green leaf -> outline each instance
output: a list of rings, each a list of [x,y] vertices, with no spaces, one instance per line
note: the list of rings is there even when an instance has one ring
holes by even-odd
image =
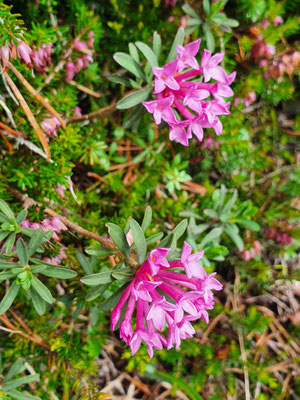
[[[51,277],[58,279],[69,279],[73,278],[78,275],[77,274],[76,272],[67,268],[62,267],[58,267],[53,265],[52,267],[48,267],[39,273],[46,276]]]
[[[148,229],[151,223],[152,219],[152,208],[149,206],[147,206],[145,210],[145,212],[142,223],[141,227],[144,233]]]
[[[11,390],[7,392],[7,394],[16,400],[41,400],[40,398],[33,396],[25,394],[16,390]]]
[[[135,45],[136,44],[130,43],[128,44],[130,56],[139,64],[140,62],[139,54]]]
[[[202,240],[200,244],[201,247],[203,248],[208,242],[213,241],[213,242],[219,239],[219,238],[223,232],[223,230],[221,227],[217,227],[213,229],[202,239]]]
[[[122,269],[112,271],[112,277],[116,280],[126,282],[133,279],[134,271],[133,272],[132,268],[124,268]]]
[[[176,237],[176,239],[179,239],[185,232],[187,228],[188,222],[188,220],[187,219],[183,219],[172,231],[172,232]]]
[[[133,74],[137,77],[143,80],[147,79],[146,78],[144,73],[142,69],[138,63],[128,54],[120,52],[118,52],[113,55],[114,60],[124,68]]]
[[[130,248],[127,241],[126,237],[123,231],[118,225],[111,223],[107,223],[106,226],[108,228],[108,232],[111,238],[116,245],[124,256],[128,258],[130,258]]]
[[[107,290],[110,285],[110,283],[106,284],[93,287],[92,288],[88,293],[85,299],[87,301],[92,301],[101,295]]]
[[[28,245],[28,254],[30,258],[43,243],[45,234],[45,233],[42,228],[38,228],[40,229],[35,230],[31,237],[31,238]]]
[[[229,18],[226,18],[226,21],[223,22],[223,25],[228,26],[226,27],[234,28],[239,26],[239,22],[237,20]]]
[[[23,372],[25,369],[24,361],[22,358],[18,358],[13,364],[8,371],[5,376],[3,380],[3,383],[5,383],[18,374]]]
[[[32,286],[40,296],[43,299],[48,303],[51,304],[55,301],[54,300],[51,293],[47,287],[37,278],[34,276],[33,275]]]
[[[6,253],[10,253],[12,250],[15,243],[16,236],[16,232],[12,232],[7,238],[3,246],[3,250],[5,247]]]
[[[17,224],[19,224],[24,221],[27,215],[28,211],[25,209],[24,209],[17,215],[16,220]]]
[[[204,33],[206,41],[207,46],[210,51],[213,52],[214,52],[215,46],[215,40],[213,35],[209,28],[207,27],[208,28],[204,29]]]
[[[235,219],[234,222],[239,224],[240,225],[245,227],[254,231],[259,231],[260,229],[260,225],[257,223],[253,221],[244,219]]]
[[[28,252],[25,244],[23,240],[21,238],[17,241],[16,245],[16,249],[17,255],[22,266],[27,266],[28,262]]]
[[[151,88],[145,88],[134,92],[124,97],[118,102],[116,107],[119,109],[127,109],[135,106],[146,100],[153,89]]]
[[[182,7],[182,9],[187,15],[191,17],[200,19],[198,15],[193,8],[188,5],[189,4],[184,4]]]
[[[158,65],[158,61],[156,56],[152,50],[149,46],[142,42],[137,42],[135,43],[138,48],[143,54],[149,63],[152,68],[157,67]]]
[[[203,9],[207,17],[210,13],[210,1],[208,0],[203,0]]]
[[[29,291],[33,305],[36,311],[39,315],[43,315],[46,311],[46,304],[44,300],[41,297],[33,288],[29,288]]]
[[[224,232],[229,236],[236,246],[237,246],[238,250],[243,251],[244,247],[244,244],[242,239],[234,227],[234,224],[226,224],[224,227]]]
[[[177,55],[176,47],[179,45],[183,45],[185,33],[184,29],[181,27],[180,27],[177,32],[175,37],[169,54],[167,59],[166,63],[168,63],[174,60],[176,60],[175,59]]]
[[[172,231],[171,233],[166,236],[160,243],[159,245],[160,247],[164,247],[168,248],[172,246],[175,236]]]
[[[9,269],[13,268],[18,267],[19,264],[17,263],[2,261],[1,259],[0,264],[0,269]]]
[[[137,257],[137,261],[140,265],[144,262],[146,254],[147,248],[147,246],[143,230],[142,229],[138,223],[134,219],[130,219],[130,226],[134,240],[135,248],[136,246]]]
[[[205,250],[205,257],[209,259],[213,260],[217,258],[226,256],[229,252],[227,248],[223,246],[219,245],[213,245],[206,249]]]
[[[211,21],[217,24],[224,24],[226,22],[227,18],[225,14],[223,13],[218,13],[214,15],[211,19]]]
[[[10,219],[15,220],[15,218],[14,214],[8,205],[4,200],[0,199],[0,210],[2,211],[4,215]]]
[[[85,248],[86,253],[90,255],[101,257],[106,257],[117,253],[119,251],[116,249],[105,248],[99,247],[91,247],[86,249]]]
[[[80,281],[89,286],[94,286],[103,285],[109,283],[110,283],[114,280],[113,279],[111,275],[111,271],[104,271],[106,272],[102,272],[98,273],[89,275],[84,277],[80,279]]]
[[[79,261],[85,273],[89,275],[93,273],[93,268],[91,264],[87,258],[80,252],[79,251],[76,255],[77,260]]]
[[[129,79],[117,74],[112,74],[107,77],[108,80],[115,83],[122,84],[128,87],[132,87],[131,83]]]
[[[6,223],[10,221],[8,217],[3,214],[0,213],[0,222],[2,223]]]
[[[4,388],[7,391],[14,389],[24,384],[29,383],[35,381],[39,379],[39,374],[32,374],[34,375],[29,375],[16,379],[6,382]]]
[[[0,304],[0,315],[4,314],[10,307],[13,302],[15,299],[18,293],[20,286],[14,281],[10,287],[6,294],[3,298]]]
[[[226,213],[230,211],[234,205],[237,199],[238,195],[238,191],[235,189],[233,194],[230,200],[225,204],[223,209],[222,212],[223,213],[225,214]]]
[[[0,273],[0,282],[5,281],[3,280],[9,279],[15,276],[15,274],[11,272],[5,272],[7,271]]]
[[[99,306],[99,310],[104,311],[110,310],[111,308],[115,307],[118,302],[120,299],[124,291],[127,288],[128,284],[129,283],[125,283],[122,287],[118,289],[118,290],[102,303]]]
[[[196,27],[200,26],[200,25],[202,21],[197,17],[198,18],[192,18],[188,19],[187,24],[188,27],[192,26]]]
[[[153,51],[158,60],[159,59],[161,51],[161,38],[159,34],[155,31],[153,35]]]
[[[10,233],[10,231],[0,231],[0,241],[3,241]]]
[[[146,241],[147,245],[149,245],[154,243],[160,240],[160,239],[165,235],[161,232],[154,234],[150,236],[147,239],[146,237]]]
[[[213,219],[218,219],[218,215],[216,211],[212,209],[205,209],[204,208],[203,213],[206,215],[210,218]]]

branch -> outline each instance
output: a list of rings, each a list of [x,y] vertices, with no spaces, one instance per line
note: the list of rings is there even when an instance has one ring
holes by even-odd
[[[58,119],[61,124],[62,128],[65,130],[66,126],[64,121],[58,113],[48,102],[44,100],[41,96],[29,83],[15,67],[9,62],[8,61],[8,66],[9,68],[14,74],[18,79],[23,86],[32,94],[34,98],[40,102],[48,111]]]
[[[119,249],[112,241],[101,236],[94,232],[91,232],[83,228],[79,225],[62,216],[53,210],[48,207],[43,208],[47,214],[54,217],[60,217],[62,221],[65,225],[81,235],[97,241],[101,243],[102,247],[106,248]],[[42,204],[37,202],[33,199],[29,197],[25,194],[23,194],[14,188],[8,187],[7,191],[11,193],[15,198],[21,202],[25,209],[35,205],[40,207],[43,206]],[[137,262],[132,258],[128,259],[128,263],[132,268],[137,268]],[[122,256],[120,252],[120,256]]]
[[[117,101],[115,99],[109,106],[102,108],[94,112],[80,116],[76,116],[71,118],[67,121],[67,124],[81,122],[87,120],[91,120],[95,118],[103,118],[113,113],[116,109],[116,105]]]
[[[20,104],[28,119],[34,130],[38,136],[47,157],[48,162],[51,158],[50,150],[45,136],[37,122],[34,116],[25,100],[22,95],[13,81],[7,73],[8,72],[3,72],[3,75],[7,81],[8,85],[9,85]]]

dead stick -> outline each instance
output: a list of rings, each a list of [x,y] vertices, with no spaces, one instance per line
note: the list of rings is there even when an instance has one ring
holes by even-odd
[[[96,233],[88,231],[77,224],[69,220],[65,217],[60,215],[52,209],[45,207],[44,210],[47,214],[56,217],[60,217],[63,223],[70,228],[79,234],[97,241],[104,247],[106,248],[119,249],[112,241],[101,236]],[[6,189],[18,200],[22,203],[25,208],[28,208],[32,206],[36,205],[40,207],[43,205],[37,202],[33,199],[23,194],[14,188],[10,187]],[[132,258],[128,259],[128,264],[134,268],[138,267],[137,266],[137,262]]]
[[[116,109],[116,101],[114,100],[109,106],[102,108],[94,112],[80,116],[73,117],[68,120],[67,123],[67,124],[80,122],[87,120],[91,120],[95,118],[103,118],[113,113]]]
[[[58,119],[61,124],[62,128],[65,130],[66,126],[64,121],[58,113],[48,102],[44,100],[41,96],[29,83],[15,67],[9,62],[8,61],[8,66],[9,68],[15,75],[19,80],[22,85],[32,94],[34,98],[38,101],[53,115]]]
[[[79,84],[73,80],[69,80],[68,83],[74,86],[79,90],[84,92],[94,97],[99,98],[101,97],[101,94],[96,92],[95,91],[84,86],[80,84]]]
[[[14,94],[18,100],[30,123],[38,136],[40,141],[42,145],[48,161],[51,159],[51,155],[49,147],[46,139],[44,134],[41,129],[36,120],[25,100],[15,84],[7,73],[8,72],[3,72],[4,75],[8,83]]]
[[[24,138],[26,138],[26,135],[13,129],[1,122],[0,123],[0,128],[16,137],[21,136]]]

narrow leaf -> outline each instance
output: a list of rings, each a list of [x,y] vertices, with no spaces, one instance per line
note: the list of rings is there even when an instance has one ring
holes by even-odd
[[[144,73],[142,69],[138,63],[128,54],[120,52],[118,52],[113,55],[114,60],[124,68],[133,74],[137,77],[143,80],[147,79],[146,78]]]
[[[24,221],[27,215],[28,211],[25,209],[24,209],[17,215],[16,220],[17,224],[19,224]]]
[[[99,310],[104,311],[110,310],[111,308],[115,307],[118,302],[120,299],[124,291],[128,285],[128,283],[126,283],[120,288],[112,295],[102,303],[99,306]]]
[[[10,219],[14,220],[15,218],[14,214],[8,205],[4,200],[0,199],[0,209],[3,213],[6,216]]]
[[[40,272],[41,274],[46,276],[51,277],[58,279],[69,279],[73,278],[78,275],[77,274],[76,272],[67,268],[61,267],[53,266],[45,269]]]
[[[6,382],[4,388],[6,391],[14,389],[24,384],[29,383],[35,381],[39,379],[39,374],[32,374],[34,375],[29,375],[13,380]]]
[[[196,13],[194,9],[187,4],[185,4],[182,6],[182,10],[188,15],[194,18],[199,18],[198,14]]]
[[[91,247],[86,249],[85,248],[86,253],[90,255],[101,257],[106,257],[117,253],[118,251],[117,249],[113,249],[98,247]]]
[[[108,76],[107,79],[112,82],[125,85],[125,86],[130,87],[132,86],[129,79],[122,76],[121,75],[113,74]]]
[[[149,206],[147,206],[145,212],[141,227],[144,233],[148,229],[151,223],[152,219],[152,208]]]
[[[120,250],[125,257],[130,258],[130,248],[127,241],[126,237],[123,231],[118,225],[111,223],[107,223],[106,225],[108,229],[108,232],[111,238],[116,245]]]
[[[159,34],[155,31],[153,35],[153,51],[157,58],[158,59],[159,59],[161,51],[161,38]]]
[[[113,279],[111,275],[111,271],[104,271],[106,272],[102,272],[94,274],[89,275],[84,277],[80,279],[80,281],[89,286],[94,286],[106,284],[110,283],[114,280]]]
[[[229,236],[236,246],[237,246],[238,250],[243,251],[244,247],[244,244],[242,239],[240,236],[233,227],[232,224],[226,224],[224,228],[224,232]]]
[[[134,219],[130,219],[130,225],[136,249],[137,255],[137,261],[140,265],[144,262],[146,254],[147,246],[143,230],[142,229],[138,223]]]
[[[135,43],[138,48],[143,54],[149,63],[152,68],[157,67],[158,65],[158,61],[156,56],[150,47],[144,43],[141,42],[137,42]]]
[[[24,361],[22,358],[18,358],[13,364],[8,371],[5,376],[3,380],[3,384],[4,383],[8,381],[15,376],[20,373],[24,371],[26,367],[25,366]]]
[[[18,293],[20,286],[14,281],[10,287],[6,294],[3,298],[0,304],[0,315],[4,314],[10,307],[13,302],[15,299]]]
[[[135,45],[136,44],[130,43],[128,44],[130,56],[139,64],[140,62],[139,54]]]
[[[130,94],[122,98],[117,104],[117,108],[120,109],[125,109],[133,107],[139,104],[143,101],[147,100],[147,99],[149,95],[152,91],[154,89],[150,88],[144,88],[146,89],[141,89]]]
[[[92,301],[101,295],[107,290],[110,285],[110,283],[106,284],[93,287],[92,288],[88,293],[85,299],[87,301]]]
[[[76,255],[77,260],[79,261],[85,273],[88,274],[88,275],[93,273],[93,268],[91,264],[87,258],[80,252],[79,251]]]
[[[33,288],[29,288],[29,291],[33,305],[36,311],[39,315],[43,315],[46,311],[46,304],[44,300],[41,297]]]
[[[2,248],[6,250],[6,253],[10,253],[12,250],[15,243],[16,236],[16,232],[12,232],[7,238]]]
[[[182,47],[184,40],[185,32],[183,28],[181,26],[178,30],[174,40],[169,54],[167,59],[167,63],[171,62],[171,61],[175,60],[177,54],[176,50],[176,46],[181,45]]]
[[[155,243],[161,239],[161,238],[165,235],[161,232],[155,234],[150,236],[151,237],[146,238],[146,242],[148,246],[149,245]]]
[[[117,280],[126,282],[130,280],[132,280],[133,274],[134,276],[134,270],[133,272],[132,268],[122,268],[124,269],[116,270],[112,271],[112,277]]]
[[[21,238],[17,240],[16,249],[17,255],[22,266],[26,266],[28,263],[28,252],[25,244],[23,240]]]
[[[47,303],[52,304],[54,300],[51,293],[47,287],[37,278],[34,276],[33,275],[32,285],[33,287],[37,292]]]

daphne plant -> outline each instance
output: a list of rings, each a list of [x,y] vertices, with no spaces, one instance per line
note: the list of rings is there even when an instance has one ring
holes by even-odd
[[[159,125],[163,121],[168,124],[170,132],[169,137],[171,141],[175,140],[185,146],[189,146],[189,140],[194,134],[199,141],[203,141],[203,128],[213,128],[218,136],[222,133],[222,124],[218,115],[228,115],[230,103],[223,99],[233,95],[230,85],[235,78],[235,72],[228,74],[218,64],[223,60],[224,54],[218,53],[212,56],[210,51],[204,49],[200,65],[196,58],[201,42],[201,38],[183,47],[182,40],[184,36],[183,32],[179,29],[166,63],[163,67],[158,67],[158,58],[148,46],[140,42],[136,44],[148,61],[144,72],[138,63],[138,53],[134,52],[131,57],[118,52],[114,59],[131,72],[136,74],[139,83],[144,79],[151,85],[152,74],[154,74],[154,90],[155,100],[145,101],[150,93],[149,88],[144,88],[128,95],[119,102],[117,107],[121,109],[129,108],[142,102],[147,111],[153,115],[155,123]],[[200,76],[204,81],[199,80]],[[135,59],[131,58],[135,55]],[[152,71],[148,68],[152,67]]]
[[[22,210],[15,219],[13,212],[2,199],[0,203],[2,214],[0,214],[0,219],[5,220],[2,224],[0,233],[5,241],[2,247],[0,261],[0,282],[7,280],[10,282],[9,288],[0,303],[0,315],[6,312],[12,304],[19,293],[20,289],[24,290],[25,297],[31,300],[36,311],[40,316],[46,312],[46,304],[52,304],[54,300],[50,291],[36,275],[41,275],[58,279],[68,279],[77,276],[76,272],[64,267],[60,267],[44,261],[45,244],[48,243],[55,233],[53,229],[49,229],[45,232],[43,228],[33,229],[18,225],[24,223],[27,214],[26,210]]]
[[[141,225],[131,217],[124,231],[119,227],[113,224],[108,224],[109,234],[117,249],[90,248],[86,250],[90,255],[103,257],[113,254],[118,255],[121,259],[114,268],[85,276],[81,281],[92,288],[88,294],[86,300],[93,300],[105,291],[114,281],[118,281],[120,288],[100,305],[101,310],[113,309],[111,316],[111,325],[112,329],[120,328],[120,336],[132,349],[134,355],[144,340],[151,358],[153,355],[153,348],[157,349],[179,347],[182,339],[193,336],[195,332],[191,322],[202,317],[207,324],[209,319],[208,311],[214,307],[213,290],[221,290],[222,286],[214,277],[216,273],[208,274],[198,261],[203,257],[204,251],[192,254],[192,247],[184,241],[182,252],[177,246],[177,241],[185,232],[188,223],[185,219],[163,239],[161,234],[156,234],[146,238],[145,233],[151,222],[152,208],[148,207]],[[155,249],[148,250],[149,244],[156,243],[160,238],[162,239]],[[90,268],[84,257],[80,255],[81,263],[86,268]],[[136,317],[136,325],[131,324],[134,313]],[[165,327],[169,331],[164,335]]]
[[[24,391],[20,391],[19,388],[25,384],[31,383],[39,380],[39,374],[35,374],[25,375],[17,378],[17,376],[24,372],[26,368],[26,364],[22,358],[18,358],[10,367],[6,373],[4,371],[4,367],[1,361],[2,361],[0,356],[0,398],[4,400],[8,400],[12,399],[17,400],[40,400],[40,398],[31,395]]]

